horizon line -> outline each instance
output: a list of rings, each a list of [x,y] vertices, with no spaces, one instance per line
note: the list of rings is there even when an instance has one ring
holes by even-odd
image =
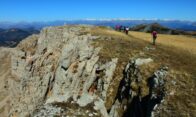
[[[158,18],[67,18],[63,19],[50,20],[46,21],[42,20],[32,21],[27,21],[23,20],[19,21],[10,21],[2,20],[2,21],[0,20],[1,23],[22,23],[20,22],[31,23],[46,22],[62,21],[77,21],[81,20],[86,21],[132,21],[136,20],[140,21],[144,20],[149,21],[160,21],[158,20],[163,21],[182,21],[186,22],[184,21],[191,22],[196,22],[196,20],[190,20],[176,19],[162,18],[164,19]]]

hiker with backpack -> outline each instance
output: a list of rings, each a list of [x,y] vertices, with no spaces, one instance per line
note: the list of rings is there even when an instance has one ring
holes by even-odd
[[[130,27],[126,27],[125,30],[125,32],[128,36],[129,28]]]
[[[122,29],[125,34],[126,32],[126,26],[122,26],[124,27]]]
[[[119,29],[120,33],[122,31],[122,27],[124,26],[120,25]]]
[[[115,31],[120,31],[120,25],[116,25],[115,29],[117,30]]]
[[[155,42],[157,37],[157,33],[158,32],[154,31],[153,30],[152,35],[153,40],[152,44],[155,45]]]

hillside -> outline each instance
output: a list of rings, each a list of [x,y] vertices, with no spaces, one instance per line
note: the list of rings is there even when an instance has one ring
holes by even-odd
[[[129,36],[106,27],[86,26],[78,25],[76,26],[64,26],[44,28],[40,34],[31,36],[20,42],[17,47],[12,49],[4,48],[0,48],[1,53],[0,70],[0,77],[1,81],[0,88],[0,116],[21,117],[60,117],[64,116],[69,117],[147,117],[153,116],[158,117],[166,117],[170,116],[179,117],[192,117],[196,116],[196,101],[195,96],[196,86],[196,62],[195,47],[192,43],[196,42],[191,37],[179,36],[178,38],[171,36],[171,41],[176,44],[167,44],[163,43],[163,38],[167,39],[170,35],[160,35],[160,41],[156,47],[152,46],[148,40],[148,34],[131,32]],[[188,39],[190,40],[189,46],[181,45],[180,42]]]
[[[195,44],[196,42],[196,38],[194,37],[183,35],[172,35],[158,34],[158,37],[156,42],[158,43],[158,46],[161,45],[167,46],[172,48],[177,49],[175,48],[179,49],[189,52],[191,54],[196,54],[196,48]],[[134,31],[132,31],[128,34],[133,37],[138,39],[146,41],[150,44],[152,41],[152,37],[150,33],[146,33]]]
[[[180,30],[176,29],[172,29],[161,25],[157,23],[153,23],[151,24],[142,24],[134,26],[129,30],[133,31],[137,31],[150,33],[155,30],[159,33],[161,34],[165,34],[178,35],[187,35],[196,36],[196,32],[194,31],[185,31],[182,29]]]
[[[31,28],[26,29],[22,29],[12,28],[10,29],[0,29],[0,46],[15,47],[20,41],[29,36],[33,34],[35,34],[39,33],[39,31]]]

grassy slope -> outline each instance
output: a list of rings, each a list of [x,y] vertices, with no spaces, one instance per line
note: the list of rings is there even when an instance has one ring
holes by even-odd
[[[194,37],[179,35],[172,35],[158,34],[157,43],[159,44],[166,45],[166,46],[179,48],[190,52],[193,54],[196,54],[196,38]],[[148,33],[138,32],[131,31],[129,34],[134,37],[137,38],[150,42],[152,37],[151,38],[151,34]]]
[[[112,37],[107,40],[102,39],[94,41],[94,46],[102,46],[102,50],[100,54],[103,61],[111,60],[111,58],[119,58],[118,66],[117,67],[113,84],[114,88],[109,91],[110,95],[114,95],[118,86],[118,82],[122,77],[122,72],[126,64],[130,58],[135,57],[145,57],[143,58],[151,57],[154,61],[153,63],[146,65],[142,66],[142,74],[144,77],[144,82],[140,85],[142,85],[142,92],[144,97],[148,93],[148,89],[145,81],[152,75],[154,70],[158,69],[162,65],[167,65],[170,69],[170,73],[167,79],[167,84],[166,88],[169,96],[167,96],[163,105],[164,108],[161,111],[160,116],[173,116],[178,117],[191,116],[196,116],[196,93],[195,95],[196,88],[195,83],[196,85],[196,55],[194,54],[196,51],[196,46],[194,46],[196,40],[190,37],[165,35],[160,35],[158,39],[158,45],[155,47],[157,49],[148,51],[143,48],[150,47],[154,48],[150,43],[151,35],[145,33],[131,32],[129,36],[122,34],[124,33],[114,31],[101,27],[95,28],[90,32],[94,35],[102,35],[106,37]],[[112,96],[109,96],[106,104],[109,108],[113,101]],[[189,40],[188,42],[185,40]],[[170,41],[170,43],[167,42]]]
[[[164,112],[164,116],[171,116],[171,114],[173,114],[172,116],[188,117],[191,116],[191,117],[196,116],[196,92],[195,94],[196,88],[196,56],[196,39],[192,37],[183,36],[165,35],[159,35],[157,40],[158,44],[156,47],[156,51],[155,51],[151,53],[147,53],[152,55],[154,59],[156,59],[158,63],[163,63],[167,64],[170,68],[170,74],[168,78],[167,88],[170,95],[165,99],[168,101],[163,104],[167,108],[162,110]],[[137,37],[137,39],[145,41],[148,44],[151,40],[151,35],[148,33],[134,32],[130,32],[130,35],[135,38]]]
[[[9,82],[7,82],[10,77],[11,79],[10,62],[11,60],[9,59],[11,59],[8,49],[5,51],[5,48],[1,48],[0,46],[0,54],[1,52],[0,59],[0,82],[1,80],[0,85],[0,117],[5,117],[7,114],[9,109],[10,108],[5,105],[8,105],[9,93],[8,91],[7,93],[7,87],[8,89],[7,84]]]

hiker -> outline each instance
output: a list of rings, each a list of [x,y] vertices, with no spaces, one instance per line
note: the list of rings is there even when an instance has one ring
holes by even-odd
[[[122,27],[122,25],[119,26],[119,30],[121,33]]]
[[[119,31],[120,26],[118,25],[117,24],[115,28],[117,32],[118,31]]]
[[[122,26],[124,27],[122,29],[125,34],[126,32],[126,26]]]
[[[157,32],[155,31],[152,32],[153,41],[153,45],[155,45],[155,43],[157,36]]]
[[[130,27],[126,27],[125,30],[125,32],[128,36],[129,28]]]

